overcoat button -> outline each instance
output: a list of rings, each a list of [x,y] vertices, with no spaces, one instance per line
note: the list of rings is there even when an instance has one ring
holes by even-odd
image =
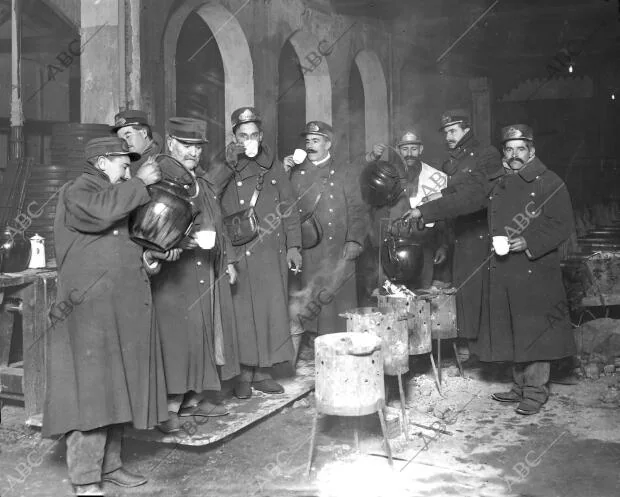
[[[331,226],[333,224],[330,222],[328,222],[328,226]]]
[[[246,250],[246,256],[250,256],[251,254],[252,253],[248,250],[247,252]]]
[[[531,274],[532,274],[532,270],[528,270],[528,273]]]
[[[272,185],[274,185],[278,182],[274,179],[271,180]]]
[[[330,176],[331,175],[335,174],[335,170],[331,170],[330,172]]]
[[[200,262],[199,260],[197,263],[197,266],[201,266],[202,264],[201,260]]]
[[[334,197],[331,193],[329,196],[330,199],[333,199]]]
[[[245,202],[244,199],[241,199],[240,201],[240,205],[244,205]]]
[[[206,282],[203,280],[198,281],[201,283],[199,284],[203,284]]]
[[[243,185],[242,181],[238,181],[237,184],[237,186],[241,187]]]
[[[113,229],[113,235],[116,236],[119,234],[119,231],[115,229],[114,231]]]
[[[330,240],[332,240],[334,238],[330,236],[329,239]]]
[[[533,197],[535,196],[535,193],[533,192],[532,191],[530,195]]]
[[[332,182],[331,181],[330,186],[334,186],[334,183]]]
[[[305,175],[305,171],[303,170],[301,171],[300,172],[301,175]]]
[[[478,237],[481,239],[483,239],[483,236],[481,235]]]
[[[333,213],[333,209],[331,207],[329,210],[330,213]]]

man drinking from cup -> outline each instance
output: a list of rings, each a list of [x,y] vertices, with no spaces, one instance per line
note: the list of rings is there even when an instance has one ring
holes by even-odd
[[[489,320],[488,333],[481,333],[472,346],[482,361],[497,362],[512,361],[514,385],[509,392],[496,393],[491,397],[498,402],[518,403],[517,413],[525,415],[537,413],[548,398],[548,388],[550,361],[572,355],[576,352],[562,277],[558,248],[570,235],[574,228],[571,201],[565,183],[536,157],[532,129],[521,123],[502,128],[503,169],[489,177],[494,184],[489,197],[488,220],[494,248],[490,263]]]
[[[207,181],[209,171],[196,170],[206,141],[207,122],[197,119],[175,117],[168,119],[166,143],[172,159],[161,156],[157,158],[164,177],[184,186],[190,195],[197,215],[192,232],[181,244],[183,252],[179,260],[171,263],[163,263],[159,274],[153,278],[152,287],[156,315],[162,340],[164,367],[168,396],[168,420],[158,427],[165,433],[179,432],[181,424],[179,417],[187,416],[210,417],[227,415],[229,411],[215,400],[207,398],[206,391],[220,391],[220,379],[225,380],[236,376],[239,372],[236,354],[235,316],[233,311],[230,286],[236,282],[235,253],[222,227],[222,217],[218,202]]]
[[[238,398],[246,399],[251,397],[253,388],[268,394],[280,394],[285,390],[272,376],[272,365],[293,360],[293,347],[289,330],[288,295],[288,270],[302,270],[300,222],[297,210],[293,208],[295,201],[293,188],[283,167],[263,141],[262,120],[254,107],[243,107],[232,112],[231,119],[234,140],[228,145],[226,153],[227,162],[233,173],[225,187],[221,202],[226,227],[238,254],[239,281],[233,289],[234,310],[237,320],[237,332],[239,347],[239,358],[242,368],[233,391]]]
[[[295,278],[291,285],[295,290],[306,289],[312,284],[310,299],[321,303],[321,310],[314,315],[303,308],[308,302],[302,303],[302,308],[295,309],[296,315],[291,316],[294,326],[298,325],[304,331],[320,334],[346,331],[346,322],[338,315],[357,306],[356,269],[356,260],[362,252],[367,230],[365,221],[366,209],[361,199],[359,186],[354,169],[332,157],[333,128],[323,121],[312,121],[307,123],[301,134],[305,141],[306,159],[301,150],[296,151],[300,164],[295,166],[295,154],[284,158],[284,165],[293,166],[290,170],[291,181],[296,192],[297,208],[302,218],[302,235],[304,271]]]

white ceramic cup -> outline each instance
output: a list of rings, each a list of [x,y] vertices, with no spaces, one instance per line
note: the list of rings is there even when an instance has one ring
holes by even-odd
[[[248,140],[244,143],[245,151],[246,156],[251,158],[255,157],[258,153],[259,144],[257,140]]]
[[[301,149],[295,149],[294,153],[293,154],[293,162],[297,165],[303,163],[307,156],[307,152]]]
[[[206,250],[214,248],[216,237],[216,232],[211,230],[206,230],[204,231],[195,232],[194,237],[199,247]]]
[[[499,256],[503,256],[509,253],[510,248],[508,236],[493,236],[493,246],[495,253]]]

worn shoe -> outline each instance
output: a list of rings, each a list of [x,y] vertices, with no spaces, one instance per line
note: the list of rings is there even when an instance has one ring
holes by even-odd
[[[127,488],[131,488],[143,485],[147,483],[147,479],[143,476],[138,474],[132,473],[128,471],[123,468],[119,468],[119,469],[103,475],[103,481],[112,483],[118,486]]]
[[[162,433],[169,434],[179,432],[181,428],[181,426],[178,414],[176,412],[168,411],[169,419],[161,423],[157,427]]]
[[[179,416],[182,417],[196,416],[201,417],[218,417],[228,415],[229,413],[225,406],[212,403],[206,400],[201,401],[198,405],[181,408],[179,412]]]
[[[106,496],[104,492],[101,485],[97,483],[98,484],[78,485],[74,485],[74,495],[87,497],[88,496],[93,497],[91,496],[101,497]]]
[[[530,415],[537,414],[540,410],[543,404],[541,402],[528,398],[523,398],[515,410],[516,413],[523,415]]]
[[[278,383],[272,379],[263,379],[265,380],[255,381],[252,383],[252,387],[258,390],[268,394],[277,394],[284,393],[284,388]]]
[[[523,398],[521,395],[512,390],[511,391],[505,392],[493,393],[491,396],[492,399],[498,401],[498,402],[509,403],[522,402]]]
[[[234,394],[237,398],[242,399],[249,399],[252,395],[252,389],[250,381],[240,381],[235,384],[234,389]]]

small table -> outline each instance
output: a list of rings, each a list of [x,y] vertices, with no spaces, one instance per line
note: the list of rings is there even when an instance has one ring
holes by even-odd
[[[39,425],[44,400],[46,367],[45,340],[42,340],[48,329],[48,315],[56,297],[57,272],[53,268],[30,269],[17,273],[0,273],[0,408],[3,400],[16,400],[24,402],[27,425]],[[12,348],[21,359],[10,363]],[[22,337],[21,350],[14,340],[18,339],[20,330]]]

